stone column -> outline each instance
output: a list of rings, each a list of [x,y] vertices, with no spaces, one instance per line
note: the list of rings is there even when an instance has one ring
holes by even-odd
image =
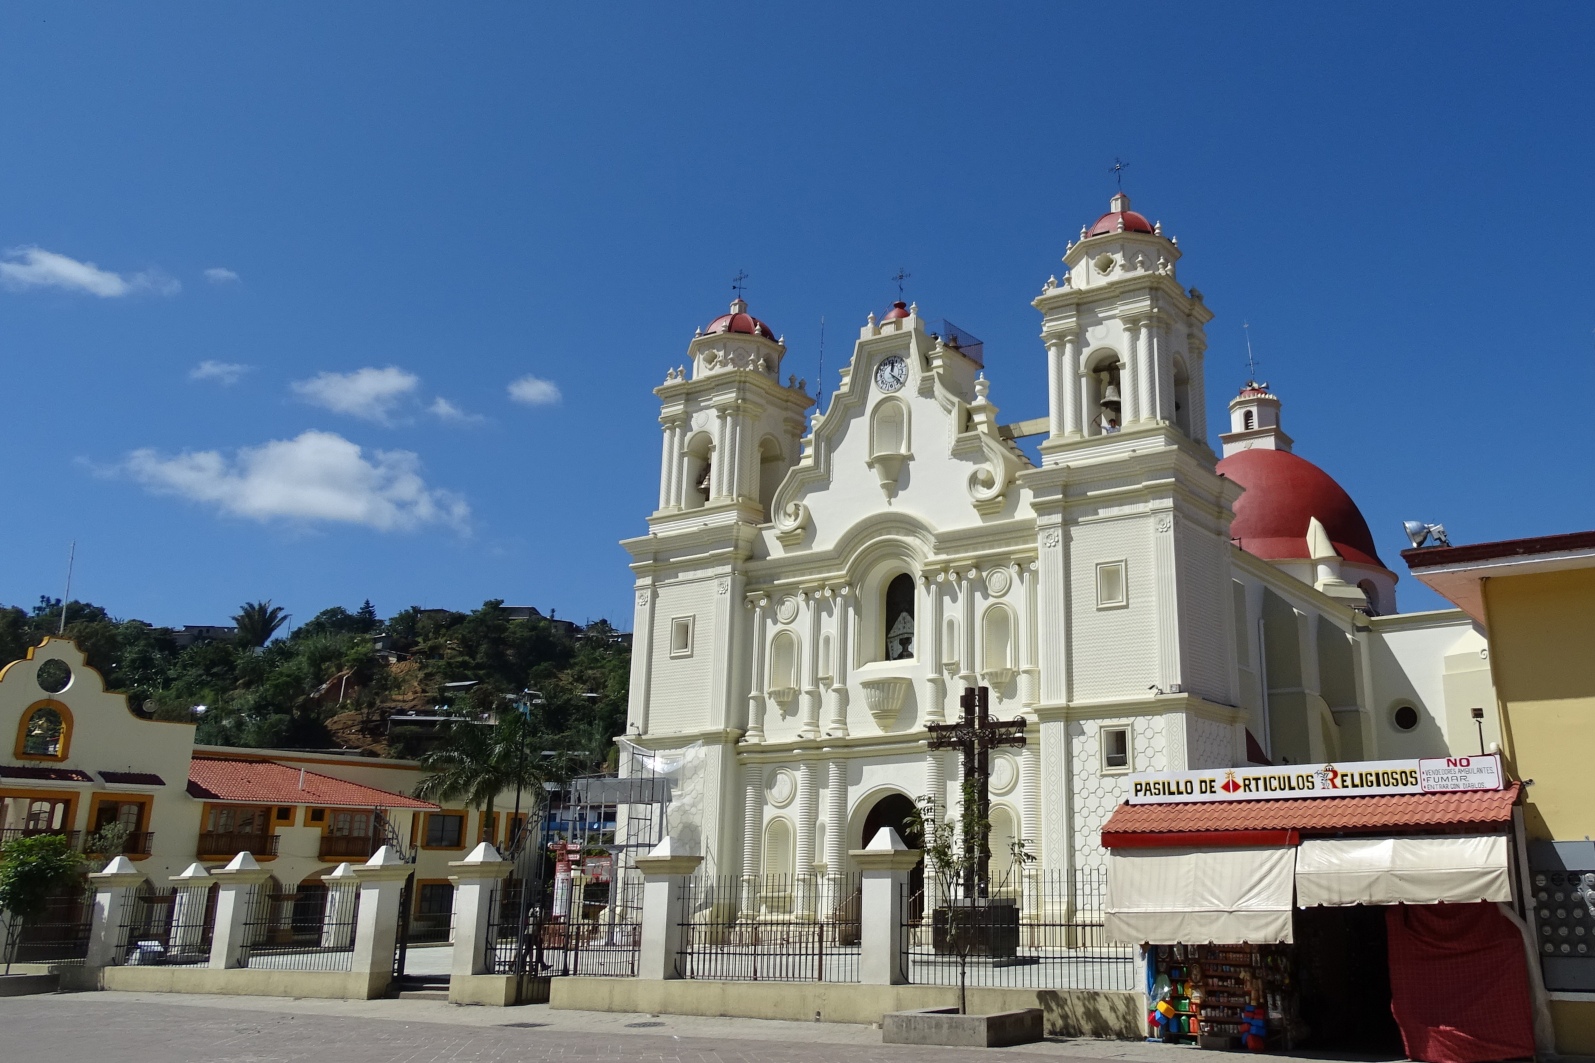
[[[352,868],[361,888],[351,963],[351,974],[365,973],[368,977],[368,996],[373,998],[381,995],[392,980],[394,955],[404,886],[415,870],[393,847],[384,844],[366,863]]]
[[[909,849],[893,829],[888,827],[881,830],[863,849],[850,851],[854,862],[861,869],[862,889],[860,916],[860,983],[882,985],[904,984],[908,981],[904,946],[907,885],[910,871],[919,863],[922,851]]]
[[[116,957],[123,918],[131,898],[147,879],[125,855],[118,855],[100,872],[87,875],[95,891],[88,949],[85,960],[85,967],[103,967],[111,965]]]
[[[1063,403],[1062,429],[1067,438],[1079,438],[1083,432],[1083,423],[1090,415],[1090,411],[1083,409],[1082,397],[1083,393],[1079,385],[1080,377],[1080,363],[1079,340],[1077,334],[1069,333],[1064,338],[1064,346],[1061,395]]]
[[[477,846],[462,861],[451,861],[449,880],[454,884],[453,901],[453,919],[454,937],[451,976],[468,976],[489,973],[488,954],[492,944],[488,937],[489,924],[498,895],[499,884],[510,875],[513,865],[502,857],[492,844],[484,841]]]
[[[349,862],[343,862],[321,879],[327,888],[323,917],[323,928],[320,942],[321,948],[352,948],[354,936],[354,922],[358,901],[358,881]]]
[[[716,501],[725,497],[729,480],[728,467],[733,457],[728,441],[728,417],[725,409],[715,409],[714,440],[715,440],[710,473],[710,501]]]
[[[1157,393],[1156,401],[1157,419],[1175,424],[1175,396],[1173,359],[1168,355],[1164,321],[1155,318],[1148,330],[1150,338],[1149,360],[1152,364]]]
[[[819,606],[819,595],[817,591],[804,591],[799,594],[807,611],[807,630],[806,645],[801,656],[802,680],[802,721],[799,738],[820,738],[820,726],[819,721],[822,699],[818,683],[818,662],[820,623]]]
[[[239,852],[227,866],[210,873],[220,883],[209,965],[212,969],[231,969],[246,966],[245,948],[252,943],[248,938],[251,930],[247,923],[256,903],[258,888],[271,876],[268,870],[261,868],[249,852]]]
[[[1021,808],[1023,817],[1022,836],[1026,851],[1035,861],[1026,865],[1023,877],[1023,916],[1033,918],[1037,915],[1041,874],[1041,846],[1043,837],[1041,787],[1041,729],[1035,725],[1027,728],[1027,740],[1020,757]]]
[[[941,676],[942,660],[944,654],[943,637],[943,598],[941,590],[944,574],[938,574],[933,578],[926,576],[920,578],[925,592],[926,633],[920,639],[923,655],[926,659],[926,690],[923,720],[927,723],[944,722],[945,683]]]
[[[673,840],[667,837],[647,855],[636,858],[636,864],[644,879],[642,911],[636,977],[659,980],[678,978],[677,960],[682,940],[682,924],[689,913],[685,912],[684,884],[701,865],[703,858],[697,855],[676,854]]]
[[[743,766],[744,788],[742,866],[743,883],[740,910],[743,918],[753,918],[758,915],[760,903],[759,888],[760,877],[764,803],[764,769],[762,764],[750,763]]]
[[[1098,416],[1099,411],[1091,405],[1090,395],[1092,387],[1092,374],[1082,371],[1076,381],[1079,396],[1080,414],[1080,431],[1082,436],[1093,436],[1092,420]],[[1125,378],[1121,370],[1121,391],[1122,393]]]
[[[799,791],[798,795],[794,913],[799,920],[812,920],[814,913],[813,868],[816,858],[815,833],[817,815],[818,783],[816,768],[811,752],[794,754],[803,758],[799,765]]]
[[[1128,425],[1140,419],[1141,413],[1139,394],[1142,374],[1140,364],[1137,326],[1127,323],[1124,327],[1126,349],[1121,359],[1120,381],[1121,401],[1121,425]]]
[[[840,896],[841,884],[846,870],[845,859],[848,826],[847,821],[847,764],[839,749],[832,748],[825,751],[829,758],[827,768],[826,815],[827,829],[824,855],[830,887],[828,891],[828,914],[834,911]]]
[[[929,749],[926,741],[926,795],[933,801],[932,822],[943,822],[947,817],[947,792],[944,755],[942,751]],[[927,907],[934,907],[942,902],[940,878],[928,867],[925,882]],[[865,839],[866,846],[871,839]]]
[[[1204,355],[1205,347],[1194,334],[1188,340],[1187,389],[1189,408],[1186,415],[1190,428],[1190,438],[1201,443],[1205,443],[1207,430],[1205,400]]]
[[[761,594],[750,599],[749,603],[753,609],[753,632],[751,686],[749,695],[747,728],[743,740],[751,744],[761,744],[765,740],[764,723],[766,704],[766,651],[768,642],[765,621],[765,611],[769,603],[769,598]]]
[[[833,685],[831,691],[832,703],[831,718],[826,730],[827,737],[847,737],[849,733],[848,719],[849,697],[848,687],[851,596],[851,587],[844,586],[835,590],[832,598],[834,614],[834,639],[830,664]]]
[[[672,421],[662,420],[662,450],[660,480],[659,508],[662,512],[674,504],[674,487],[678,474],[676,467],[680,463],[675,451],[675,426]]]
[[[1018,698],[1022,706],[1029,708],[1035,705],[1039,696],[1038,670],[1035,651],[1034,615],[1035,607],[1036,562],[1012,566],[1014,589],[1018,618],[1016,635],[1017,643],[1016,663],[1018,670]]]
[[[975,608],[974,580],[977,574],[974,569],[969,569],[958,581],[961,635],[962,641],[960,669],[958,679],[967,687],[976,685],[976,642],[977,630]]]
[[[1066,398],[1069,390],[1067,377],[1064,369],[1063,342],[1060,338],[1051,338],[1046,343],[1047,354],[1049,413],[1049,438],[1058,438],[1066,432]]]

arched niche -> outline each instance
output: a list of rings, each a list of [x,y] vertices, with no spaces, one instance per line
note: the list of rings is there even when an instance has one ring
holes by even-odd
[[[1174,421],[1177,428],[1189,437],[1193,436],[1190,409],[1190,378],[1184,360],[1177,356],[1173,358]]]
[[[991,604],[983,613],[981,623],[981,644],[982,656],[979,669],[991,685],[998,687],[1005,685],[1017,669],[1016,642],[1015,638],[1016,624],[1012,611],[1004,604]]]
[[[870,420],[870,457],[908,454],[911,450],[910,439],[910,417],[908,405],[896,397],[888,397],[879,401],[872,412]]]
[[[767,692],[785,709],[795,696],[800,685],[799,672],[801,646],[796,634],[787,628],[777,632],[772,639],[770,649],[770,661]]]
[[[1020,888],[1018,880],[1019,870],[1013,856],[1014,845],[1018,838],[1015,815],[1011,809],[1002,805],[992,805],[989,818],[991,827],[989,837],[990,856],[989,873],[993,892],[999,895],[1016,894]]]
[[[912,660],[916,657],[917,594],[914,577],[907,573],[899,573],[886,582],[881,597],[882,634],[883,638],[881,648],[882,659],[887,661]]]
[[[14,753],[17,759],[59,761],[69,757],[73,723],[72,714],[65,704],[52,698],[33,703],[22,715],[17,733]]]
[[[790,821],[784,817],[776,817],[766,825],[763,849],[763,875],[772,878],[788,878],[794,873],[795,861],[794,832]]]

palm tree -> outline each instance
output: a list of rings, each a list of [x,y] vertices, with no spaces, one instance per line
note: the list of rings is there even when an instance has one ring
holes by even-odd
[[[492,722],[479,722],[463,716],[451,724],[444,742],[419,757],[419,763],[430,772],[414,789],[416,798],[443,803],[461,801],[466,806],[484,809],[490,821],[496,796],[509,788],[540,795],[543,781],[559,768],[543,759],[538,750],[529,748],[537,734],[527,716],[517,710],[500,712]]]
[[[286,621],[287,616],[282,608],[274,606],[269,599],[263,602],[246,602],[239,613],[232,617],[237,628],[236,640],[245,647],[255,649],[262,648]]]

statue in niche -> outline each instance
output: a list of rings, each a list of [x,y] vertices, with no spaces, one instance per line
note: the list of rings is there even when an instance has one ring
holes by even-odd
[[[915,656],[914,640],[915,634],[915,588],[913,578],[905,573],[897,576],[888,585],[885,597],[885,618],[886,630],[884,654],[886,660],[912,660]]]

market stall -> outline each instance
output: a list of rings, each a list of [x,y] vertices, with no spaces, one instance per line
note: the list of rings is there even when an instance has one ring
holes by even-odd
[[[1396,1051],[1435,1063],[1467,1063],[1534,1054],[1523,940],[1510,914],[1515,878],[1510,839],[1519,786],[1505,784],[1495,756],[1340,765],[1263,767],[1141,774],[1129,778],[1129,798],[1102,828],[1109,868],[1105,924],[1109,938],[1146,947],[1149,1037],[1219,1048]]]

